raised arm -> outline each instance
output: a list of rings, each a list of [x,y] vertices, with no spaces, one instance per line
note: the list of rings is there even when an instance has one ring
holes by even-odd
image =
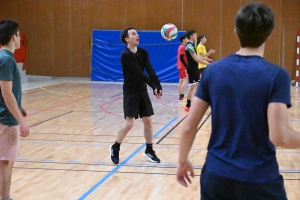
[[[186,47],[186,51],[188,51],[194,60],[195,62],[203,64],[208,65],[210,61],[213,61],[210,59],[208,59],[197,55],[192,45],[190,44],[189,43]]]
[[[203,53],[198,54],[202,57],[207,57],[215,53],[215,50],[211,49],[210,51],[204,54],[205,53]]]
[[[205,58],[198,56],[194,53],[195,54],[191,54],[191,55],[196,62],[207,65],[210,64],[208,63],[213,61],[212,60],[208,58]],[[207,62],[208,60],[209,62]]]

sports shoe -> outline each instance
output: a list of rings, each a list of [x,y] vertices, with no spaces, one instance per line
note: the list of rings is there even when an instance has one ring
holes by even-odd
[[[111,161],[115,164],[118,164],[119,162],[119,153],[120,149],[115,148],[111,147],[113,146],[112,144],[109,148],[110,152],[110,157]]]
[[[147,151],[147,150],[143,153],[143,157],[145,157],[147,159],[151,162],[156,163],[160,163],[160,160],[156,155],[154,150]]]
[[[185,106],[184,109],[184,110],[188,112],[190,108],[190,107]]]
[[[184,99],[184,97],[179,97],[179,101],[183,101]]]

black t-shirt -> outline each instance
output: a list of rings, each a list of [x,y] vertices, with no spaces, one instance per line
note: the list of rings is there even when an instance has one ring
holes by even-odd
[[[145,49],[139,48],[137,48],[137,52],[135,53],[131,52],[128,48],[125,48],[121,54],[121,60],[124,79],[123,89],[124,91],[128,91],[145,90],[146,88],[146,84],[148,84],[153,90],[157,89],[158,90],[162,90],[162,88],[160,84],[160,82],[152,66],[149,59],[148,53]],[[145,71],[145,69],[148,75],[148,77],[145,72]]]
[[[192,54],[196,54],[196,50],[193,44],[194,43],[188,42],[186,45],[186,46],[185,50],[188,63],[187,64],[187,68],[193,69],[191,68],[197,68],[198,70],[198,64],[194,59],[192,56]]]

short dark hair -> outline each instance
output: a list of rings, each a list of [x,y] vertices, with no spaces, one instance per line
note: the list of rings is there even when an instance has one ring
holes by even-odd
[[[7,45],[10,41],[12,36],[14,35],[18,36],[17,33],[19,31],[19,27],[18,23],[15,22],[11,20],[10,20],[5,19],[0,22],[0,44],[3,45]]]
[[[197,43],[199,44],[202,38],[207,37],[204,35],[200,35],[197,39]]]
[[[184,42],[183,41],[186,37],[187,39],[187,35],[185,34],[183,35],[179,38],[180,42]]]
[[[202,38],[207,37],[204,35],[201,35],[197,38],[199,42]]]
[[[129,36],[128,31],[133,29],[136,30],[134,27],[129,27],[125,29],[121,32],[120,38],[121,40],[124,44],[128,44],[127,43],[125,39],[126,38],[130,37]]]
[[[235,17],[235,26],[236,32],[239,38],[241,47],[253,47],[255,48],[261,46],[265,42],[272,32],[274,25],[274,14],[271,8],[264,4],[256,2],[249,2],[240,8]]]
[[[190,35],[191,36],[195,33],[197,32],[194,30],[188,30],[187,32],[186,30],[186,35],[188,39],[190,39]]]

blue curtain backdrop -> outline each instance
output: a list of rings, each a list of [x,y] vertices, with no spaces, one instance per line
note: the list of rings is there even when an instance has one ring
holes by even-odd
[[[92,30],[92,45],[91,68],[91,81],[112,81],[123,82],[122,66],[120,60],[120,55],[124,48],[127,46],[120,41],[120,36],[121,30]],[[178,32],[177,38],[171,41],[167,41],[162,38],[160,31],[138,31],[140,39],[139,47],[147,50],[149,54],[150,61],[159,78],[161,82],[177,83],[179,79],[179,76],[177,68],[177,51],[180,44],[179,37],[186,32]]]

